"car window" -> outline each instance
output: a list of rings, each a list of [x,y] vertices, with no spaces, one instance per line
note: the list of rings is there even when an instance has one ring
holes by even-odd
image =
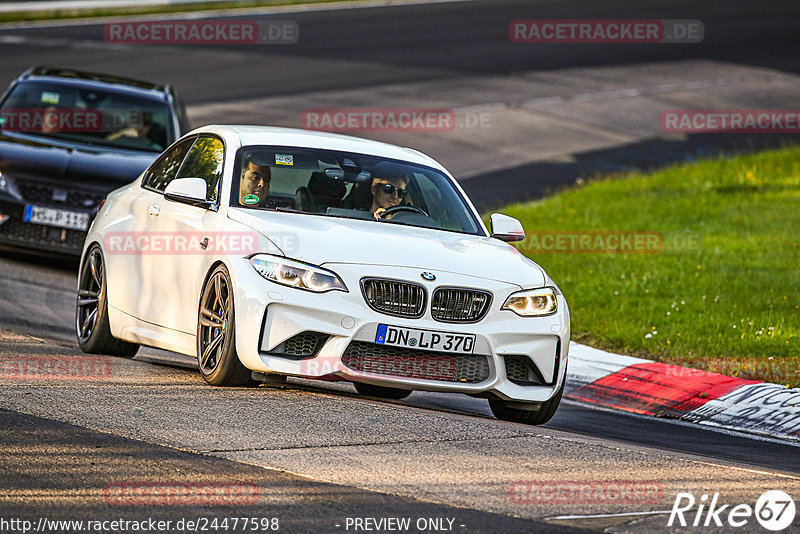
[[[231,206],[247,209],[293,210],[317,215],[385,222],[479,235],[483,232],[472,210],[450,177],[438,170],[404,161],[383,158],[376,156],[306,148],[248,146],[238,151],[231,192]]]
[[[183,162],[186,155],[193,143],[195,138],[193,137],[180,142],[166,152],[148,169],[143,186],[163,192],[170,181],[174,179]]]
[[[104,90],[54,82],[24,81],[14,86],[0,108],[3,130],[59,139],[78,143],[160,153],[174,141],[173,113],[166,103],[153,99]]]
[[[196,177],[204,179],[207,184],[206,200],[216,202],[218,193],[218,184],[221,177],[224,161],[224,146],[222,141],[216,137],[202,136],[197,139],[185,158],[176,178]]]

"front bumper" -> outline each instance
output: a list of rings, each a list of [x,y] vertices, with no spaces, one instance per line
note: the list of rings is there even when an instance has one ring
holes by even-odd
[[[477,396],[488,396],[517,401],[542,402],[551,398],[562,385],[566,371],[570,332],[568,307],[562,295],[558,295],[558,313],[543,317],[522,317],[500,308],[510,294],[523,288],[517,285],[429,269],[438,278],[431,282],[423,280],[418,268],[343,264],[325,264],[342,278],[350,292],[335,291],[319,294],[285,287],[269,282],[258,275],[245,258],[232,265],[231,275],[235,289],[236,339],[237,351],[243,364],[253,371],[313,378],[333,377],[405,389],[459,392]],[[417,319],[394,317],[373,310],[366,304],[358,283],[365,276],[409,281],[424,285],[429,295],[439,286],[457,286],[489,290],[493,295],[492,307],[483,319],[475,323],[453,324],[434,320],[430,312],[430,299],[423,316]],[[385,345],[374,344],[377,330],[381,324],[407,328],[476,335],[472,356],[408,349],[387,349]],[[316,332],[322,339],[311,355],[296,358],[274,354],[275,348],[301,333]],[[530,363],[540,378],[534,382],[514,380],[513,364]]]

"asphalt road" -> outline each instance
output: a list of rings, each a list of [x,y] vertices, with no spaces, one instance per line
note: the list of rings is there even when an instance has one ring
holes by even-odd
[[[3,519],[18,518],[37,523],[41,517],[51,526],[60,521],[103,521],[122,520],[161,524],[160,532],[172,531],[166,521],[177,527],[181,519],[209,527],[205,520],[230,518],[229,530],[234,529],[234,518],[248,518],[247,528],[253,528],[249,518],[255,519],[259,531],[264,522],[283,532],[340,532],[348,518],[376,516],[451,519],[459,532],[477,532],[501,529],[505,532],[522,532],[533,527],[542,532],[573,532],[571,528],[388,495],[335,484],[321,483],[290,474],[148,443],[0,409],[0,424],[4,430],[0,435],[0,467],[6,475],[0,485],[0,507]],[[240,490],[226,501],[213,496],[174,498],[171,505],[163,505],[156,499],[146,503],[127,502],[110,488],[127,488],[126,484],[170,485],[177,473],[182,473],[180,483],[202,488]],[[43,531],[67,532],[63,528],[49,528]],[[52,457],[60,458],[59,465],[53,465]]]
[[[10,81],[30,65],[47,64],[91,71],[107,72],[176,85],[191,109],[228,102],[247,102],[248,108],[239,121],[300,127],[300,113],[285,121],[285,108],[267,99],[283,96],[304,104],[304,108],[350,106],[398,106],[396,88],[428,82],[434,86],[417,88],[405,102],[409,107],[458,106],[460,95],[489,77],[505,76],[510,83],[526,80],[531,73],[559,73],[571,69],[609,69],[642,65],[674,64],[680,73],[683,62],[700,60],[798,73],[800,62],[797,57],[800,4],[791,0],[715,2],[653,0],[649,2],[571,0],[425,2],[418,5],[238,15],[246,20],[290,20],[299,24],[300,41],[291,45],[163,46],[113,44],[104,42],[102,23],[77,24],[66,27],[0,28],[0,80]],[[443,161],[459,177],[466,175],[465,188],[481,210],[519,200],[538,197],[581,176],[663,165],[699,157],[778,146],[787,140],[797,143],[800,136],[694,134],[666,140],[642,135],[595,143],[586,140],[617,130],[620,116],[594,125],[604,109],[583,110],[585,126],[553,132],[567,146],[581,147],[566,160],[532,162],[528,156],[500,158],[487,167],[479,155],[510,143],[532,155],[552,147],[523,125],[517,135],[502,135],[486,138],[469,131],[450,146],[402,136],[389,136],[387,140],[416,147]],[[700,19],[706,31],[702,42],[690,44],[513,44],[508,39],[508,22],[525,18],[604,19]],[[792,107],[790,95],[778,99],[768,86],[758,95],[759,75],[748,74],[754,95],[746,100],[716,101],[731,107]],[[486,105],[496,108],[495,99],[511,98],[504,105],[514,108],[517,94],[505,87],[485,87]],[[543,93],[526,95],[524,99],[551,95],[547,83],[530,88]],[[694,95],[685,107],[709,106],[703,95]],[[343,92],[359,90],[377,95],[369,100]],[[592,71],[585,75],[602,85],[605,73]],[[509,125],[508,115],[495,113],[494,122]],[[625,90],[638,90],[638,80],[632,79]],[[231,113],[211,114],[212,120],[223,120]],[[571,94],[569,86],[557,88],[556,94]],[[540,132],[549,131],[553,125],[542,123]],[[658,101],[641,104],[652,110]],[[625,109],[624,103],[612,102],[613,107]],[[588,83],[572,82],[576,89]]]
[[[725,503],[752,502],[764,491],[777,488],[800,496],[800,450],[796,446],[664,421],[564,404],[550,424],[534,428],[493,420],[484,401],[461,396],[415,393],[402,403],[359,398],[349,385],[293,381],[289,388],[217,389],[205,385],[186,358],[146,349],[135,360],[103,360],[110,372],[93,380],[29,380],[4,377],[0,386],[0,465],[6,475],[0,485],[0,517],[95,519],[118,515],[140,519],[150,516],[174,520],[202,513],[222,518],[231,507],[117,505],[104,496],[106,486],[129,481],[178,485],[202,481],[256,484],[260,499],[240,509],[250,515],[279,517],[286,531],[342,531],[337,522],[353,516],[456,517],[459,531],[542,531],[561,527],[626,532],[667,531],[665,515],[678,491],[719,491]],[[294,46],[201,47],[107,46],[100,25],[0,30],[0,79],[9,81],[28,66],[42,63],[174,83],[194,109],[271,97],[313,100],[355,88],[386,95],[397,88],[429,80],[442,93],[418,93],[418,107],[453,100],[474,80],[496,76],[511,80],[568,69],[602,69],[699,59],[799,72],[800,4],[789,1],[720,3],[658,0],[645,3],[558,0],[550,2],[465,2],[271,15],[300,23],[302,39]],[[0,358],[81,358],[71,332],[76,265],[64,259],[49,260],[6,251],[0,254]],[[471,177],[465,184],[473,199],[514,199],[570,181],[579,172],[674,161],[702,151],[758,148],[784,138],[701,137],[678,140],[647,140],[642,147],[625,144],[565,163],[515,166]],[[690,45],[512,45],[507,38],[508,21],[519,18],[682,18],[703,20],[707,34],[703,43]],[[567,501],[519,503],[509,496],[509,487],[517,481],[655,482],[663,491],[659,499],[645,502]],[[455,142],[434,155],[457,160],[475,147]],[[763,92],[762,107],[769,107],[779,93],[771,86]],[[253,109],[267,118],[271,110]]]
[[[189,357],[144,348],[134,360],[100,358],[105,372],[80,380],[14,378],[5,371],[0,384],[0,464],[6,475],[0,485],[0,509],[5,517],[89,520],[108,518],[177,520],[196,517],[223,518],[231,514],[229,504],[127,502],[109,497],[108,488],[128,484],[255,486],[259,498],[236,505],[236,513],[252,517],[278,517],[285,531],[337,532],[348,517],[445,517],[457,520],[462,532],[536,532],[561,527],[631,532],[662,531],[677,491],[720,491],[727,502],[751,502],[768,489],[800,490],[800,448],[794,445],[565,403],[550,423],[539,428],[497,421],[491,417],[486,401],[464,396],[415,392],[404,402],[389,402],[359,397],[349,384],[294,380],[285,388],[215,389],[202,382]],[[0,250],[0,354],[4,370],[21,361],[87,362],[75,345],[71,324],[77,263]],[[573,481],[655,483],[661,492],[659,500],[643,502],[584,501],[515,502],[508,491],[518,481]]]
[[[301,39],[294,45],[252,45],[164,47],[154,46],[108,47],[103,41],[103,25],[89,24],[57,29],[47,28],[5,31],[31,39],[21,44],[3,43],[4,61],[0,68],[0,79],[10,79],[31,64],[49,63],[90,70],[110,70],[120,74],[173,84],[181,90],[189,104],[365,86],[439,78],[456,79],[470,74],[489,75],[605,65],[627,65],[645,62],[702,58],[746,64],[798,73],[800,66],[796,52],[800,44],[800,4],[792,0],[771,0],[767,2],[735,1],[653,0],[649,2],[573,0],[493,0],[411,5],[406,7],[377,7],[336,11],[307,11],[265,16],[243,15],[239,18],[259,20],[265,18],[297,21]],[[704,41],[694,44],[556,44],[529,46],[508,42],[508,25],[513,19],[698,19],[705,25]]]
[[[102,24],[77,24],[66,27],[0,28],[0,79],[9,81],[31,65],[46,64],[91,71],[107,72],[176,85],[192,111],[241,102],[239,114],[226,107],[217,112],[195,114],[195,126],[219,120],[301,127],[300,109],[324,107],[439,107],[478,106],[491,116],[492,133],[468,130],[454,136],[357,133],[361,135],[417,148],[442,161],[457,177],[480,209],[494,208],[512,201],[539,197],[580,177],[639,168],[645,169],[700,157],[762,149],[800,140],[800,136],[752,134],[694,134],[666,139],[658,135],[658,111],[671,101],[685,107],[793,108],[796,91],[778,92],[757,72],[749,72],[735,84],[751,86],[747,98],[726,98],[725,90],[703,94],[685,91],[713,76],[724,86],[742,73],[719,71],[719,65],[749,66],[797,74],[800,66],[797,56],[800,4],[791,0],[712,2],[654,0],[649,2],[571,0],[527,1],[444,2],[404,6],[238,15],[246,20],[291,20],[299,25],[300,41],[291,45],[170,46],[109,44],[104,41]],[[690,44],[513,44],[508,39],[508,22],[525,18],[610,19],[700,19],[706,31],[702,42]],[[623,95],[651,90],[648,85],[680,81],[681,73],[695,71],[696,75],[668,96],[637,102],[635,97],[602,105],[605,91],[621,91]],[[547,104],[537,105],[535,117],[523,115],[524,102],[542,97]],[[553,95],[570,96],[577,93],[577,101],[559,105],[548,101]],[[602,100],[588,109],[580,102],[588,91]],[[614,68],[642,66],[629,80]],[[657,125],[654,131],[641,132],[641,124]],[[655,75],[663,65],[673,65],[672,71]],[[482,98],[460,98],[472,91]],[[530,84],[532,75],[539,75],[539,83]],[[564,83],[556,79],[568,72]]]

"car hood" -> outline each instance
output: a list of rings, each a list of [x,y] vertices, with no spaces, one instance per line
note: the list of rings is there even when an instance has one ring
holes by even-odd
[[[5,134],[0,134],[0,170],[11,175],[18,174],[68,181],[93,182],[100,184],[120,185],[132,181],[138,176],[154,161],[158,154],[154,153],[125,151],[104,147],[88,147],[74,146],[58,141],[51,142],[41,138],[31,138]]]
[[[380,265],[418,268],[424,270],[453,272],[518,285],[525,288],[543,287],[546,278],[542,269],[510,245],[492,238],[386,223],[300,214],[230,208],[228,217],[266,236],[278,246],[287,257],[317,265],[346,264]]]

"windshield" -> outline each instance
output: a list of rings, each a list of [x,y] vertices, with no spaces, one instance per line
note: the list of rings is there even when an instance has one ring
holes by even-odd
[[[59,139],[79,143],[153,152],[162,152],[174,139],[170,110],[167,105],[156,101],[94,89],[49,82],[21,82],[15,86],[0,108],[0,119],[3,131],[14,131]]]
[[[279,147],[246,147],[239,151],[232,190],[231,205],[243,208],[296,211],[329,216],[408,225],[478,235],[483,235],[482,229],[462,195],[445,174],[431,168],[373,156],[303,148]]]

